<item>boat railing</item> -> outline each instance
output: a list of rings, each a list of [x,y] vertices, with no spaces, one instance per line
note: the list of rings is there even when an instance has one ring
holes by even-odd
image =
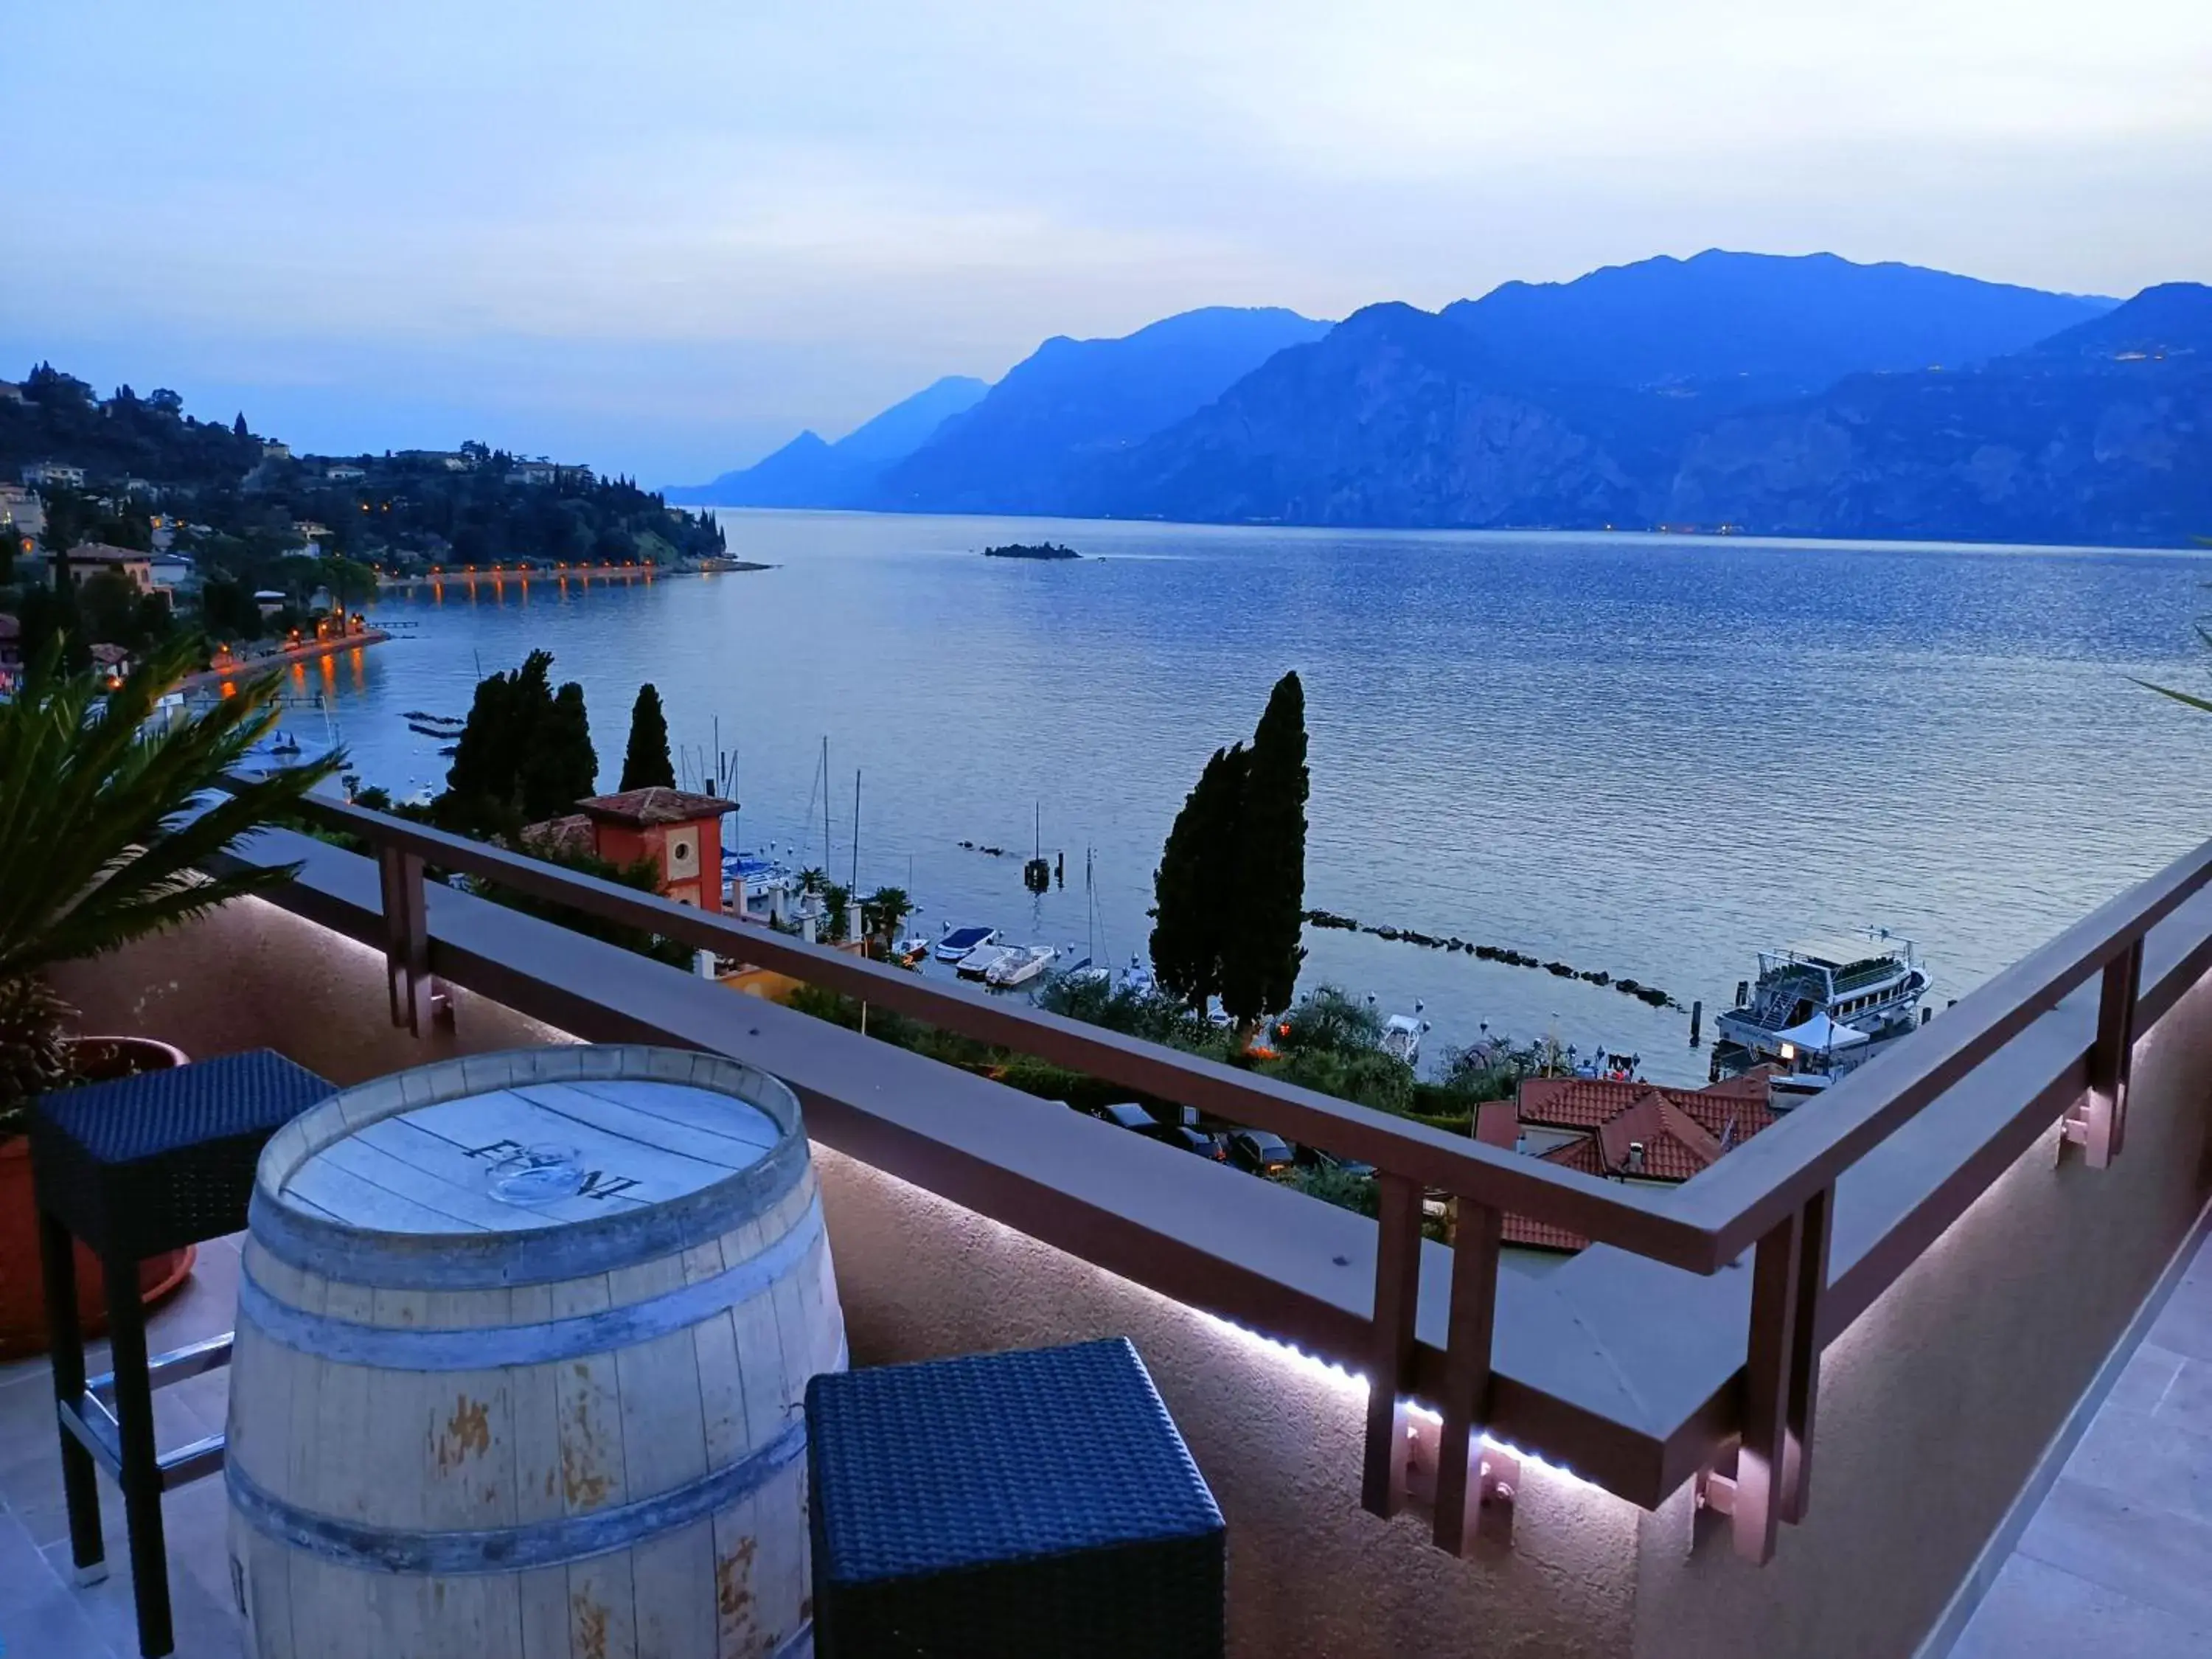
[[[1946,1018],[1858,1067],[1827,1091],[1817,1112],[1800,1112],[1674,1189],[1613,1182],[1212,1060],[804,940],[349,804],[310,799],[301,814],[367,842],[379,863],[381,934],[395,1024],[419,1031],[428,1017],[434,971],[485,972],[494,990],[523,985],[522,977],[440,936],[425,901],[425,867],[464,872],[552,903],[757,965],[943,1029],[1375,1167],[1376,1212],[1371,1301],[1340,1316],[1359,1321],[1357,1340],[1332,1316],[1299,1329],[1368,1378],[1363,1503],[1387,1516],[1407,1498],[1411,1400],[1417,1390],[1443,1418],[1434,1468],[1436,1540],[1455,1552],[1466,1547],[1472,1431],[1488,1419],[1503,1217],[1524,1217],[1694,1274],[1714,1275],[1752,1254],[1745,1366],[1711,1430],[1737,1440],[1731,1522],[1739,1548],[1760,1562],[1771,1557],[1780,1522],[1802,1514],[1822,1351],[2012,1164],[2002,1156],[1970,1162],[1832,1282],[1828,1250],[1837,1182],[1919,1113],[2092,981],[2098,987],[2087,1018],[2075,1003],[2037,1035],[2038,1054],[2062,1067],[2051,1086],[2004,1098],[2002,1143],[2021,1152],[2063,1115],[2068,1141],[2099,1168],[2119,1152],[2134,1040],[2212,965],[2212,928],[2186,933],[2179,954],[2145,983],[2144,936],[2212,881],[2212,842],[2112,902],[1962,1000]],[[1115,1272],[1185,1298],[1194,1293],[1185,1247],[1134,1228],[1105,1228],[1069,1240]],[[1019,1225],[1054,1180],[1051,1168],[963,1157],[955,1201]],[[1425,1207],[1432,1194],[1454,1206],[1449,1296],[1439,1361],[1418,1340]],[[926,1183],[954,1167],[907,1132],[865,1140],[884,1169]],[[1202,1292],[1218,1310],[1268,1329],[1285,1308],[1280,1290],[1229,1284]],[[1534,1425],[1547,1453],[1572,1463],[1603,1447],[1600,1429],[1553,1419]],[[866,1122],[865,1078],[860,1094],[799,1092],[829,1122]],[[295,903],[311,920],[355,915],[324,885],[304,888]],[[314,844],[271,832],[267,860],[307,856]],[[649,1003],[643,981],[620,994],[634,1008]],[[348,893],[363,890],[356,876],[332,876]],[[1632,1486],[1661,1473],[1620,1474]]]
[[[1893,978],[1902,985],[1911,972],[1911,964],[1896,958],[1887,960],[1852,964],[1835,971],[1832,976],[1835,992],[1838,995],[1849,994]]]

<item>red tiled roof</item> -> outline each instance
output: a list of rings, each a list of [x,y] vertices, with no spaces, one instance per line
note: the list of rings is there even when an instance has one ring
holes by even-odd
[[[1573,1169],[1587,1174],[1601,1176],[1606,1173],[1597,1143],[1594,1138],[1585,1137],[1565,1144],[1539,1155],[1540,1160],[1565,1168]]]
[[[1510,1213],[1502,1219],[1501,1241],[1512,1245],[1572,1253],[1588,1247],[1590,1239],[1568,1229]]]
[[[593,853],[596,848],[590,821],[582,812],[522,826],[520,836],[524,849],[544,858],[578,853]]]
[[[118,563],[150,562],[151,553],[102,544],[82,542],[71,548],[67,556],[73,562]]]
[[[1583,1144],[1595,1146],[1601,1164],[1599,1173],[1635,1176],[1655,1180],[1685,1182],[1718,1159],[1723,1151],[1717,1140],[1656,1088],[1649,1091],[1628,1109],[1606,1121]]]
[[[1501,1237],[1505,1243],[1573,1253],[1587,1247],[1590,1239],[1570,1229],[1534,1218],[1509,1213],[1502,1219]],[[1599,1176],[1604,1174],[1594,1139],[1582,1137],[1538,1156],[1543,1161]]]
[[[1657,1093],[1714,1136],[1725,1134],[1730,1120],[1735,1121],[1735,1143],[1771,1125],[1775,1115],[1766,1105],[1766,1080],[1763,1071],[1694,1091],[1609,1079],[1559,1078],[1524,1079],[1520,1085],[1518,1112],[1520,1122],[1547,1127],[1593,1132],[1651,1093]]]
[[[1767,1077],[1764,1068],[1697,1091],[1620,1079],[1569,1078],[1525,1079],[1520,1085],[1515,1121],[1498,1112],[1486,1125],[1478,1119],[1479,1137],[1493,1144],[1510,1144],[1506,1127],[1524,1123],[1544,1128],[1583,1131],[1575,1139],[1540,1155],[1544,1162],[1595,1176],[1634,1175],[1635,1178],[1674,1183],[1687,1181],[1749,1137],[1771,1126],[1777,1117],[1766,1103]],[[1587,1248],[1589,1239],[1567,1228],[1509,1213],[1501,1230],[1507,1243],[1568,1252]],[[1642,1145],[1641,1167],[1631,1172],[1632,1144]]]
[[[653,786],[590,799],[577,802],[579,811],[591,817],[638,827],[681,823],[715,817],[738,810],[738,803],[715,796],[691,793],[659,786]]]

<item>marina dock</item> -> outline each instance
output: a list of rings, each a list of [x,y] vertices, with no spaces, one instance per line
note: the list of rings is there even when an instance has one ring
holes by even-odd
[[[499,587],[513,583],[526,586],[534,581],[556,584],[652,581],[677,575],[726,574],[767,570],[774,566],[737,558],[714,558],[666,567],[644,563],[580,562],[532,566],[517,563],[436,568],[416,575],[379,574],[380,591],[410,592],[426,589],[441,591],[448,585],[473,588],[481,584]]]
[[[185,690],[228,682],[273,670],[340,654],[389,640],[391,635],[386,630],[369,628],[327,639],[307,641],[251,658],[234,658],[211,665],[210,668],[186,677],[177,688]]]

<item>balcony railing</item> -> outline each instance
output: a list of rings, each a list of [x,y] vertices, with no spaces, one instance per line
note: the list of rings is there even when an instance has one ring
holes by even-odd
[[[1748,1559],[1770,1559],[1780,1525],[1806,1516],[1820,1356],[2055,1121],[2078,1157],[2100,1169],[2124,1151],[2132,1046],[2212,964],[2212,843],[2107,904],[1790,1118],[1672,1191],[1612,1183],[1250,1073],[899,969],[355,806],[318,800],[311,817],[372,847],[376,866],[306,837],[271,831],[246,851],[252,862],[303,860],[301,878],[274,902],[384,950],[394,1024],[419,1031],[432,1015],[434,977],[587,1036],[647,1036],[729,1052],[785,1076],[806,1103],[811,1130],[826,1144],[1149,1287],[1364,1375],[1370,1386],[1362,1501],[1382,1516],[1426,1497],[1438,1546],[1463,1552],[1483,1509],[1481,1441],[1536,1454],[1648,1509],[1700,1475]],[[1279,1193],[1297,1212],[1224,1205],[1220,1170],[1149,1145],[1071,1144],[1072,1114],[1013,1109],[1020,1097],[965,1074],[662,967],[425,881],[426,866],[453,872],[762,967],[925,1022],[1376,1167],[1380,1214],[1375,1224]],[[1593,1380],[1585,1331],[1563,1328],[1500,1271],[1500,1218],[1510,1211],[1687,1274],[1666,1280],[1669,1340],[1612,1351],[1625,1386]],[[1935,1149],[1895,1155],[1892,1138],[1953,1091],[1969,1096]],[[1439,1192],[1457,1202],[1453,1243],[1423,1242],[1423,1198]],[[1724,1286],[1748,1252],[1748,1297]]]

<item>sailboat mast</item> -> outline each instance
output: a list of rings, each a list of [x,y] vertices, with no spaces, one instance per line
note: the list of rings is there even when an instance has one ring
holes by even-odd
[[[857,898],[858,891],[858,850],[860,811],[861,771],[856,768],[852,856],[851,890]]]
[[[823,785],[823,799],[824,847],[822,867],[826,879],[830,863],[830,848],[831,836],[829,793],[830,774],[829,765],[829,746],[826,733],[823,738],[820,765]]]

